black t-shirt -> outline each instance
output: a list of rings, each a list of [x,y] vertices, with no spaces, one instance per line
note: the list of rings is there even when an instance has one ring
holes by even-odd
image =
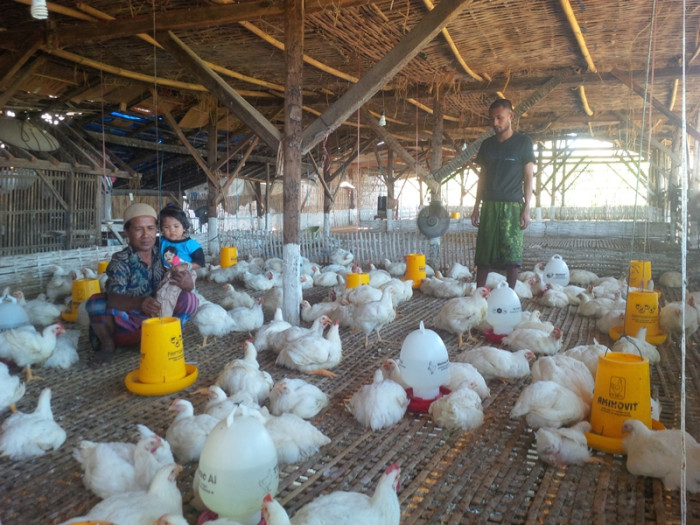
[[[484,140],[474,161],[482,167],[479,183],[481,187],[481,200],[488,201],[523,202],[523,178],[525,165],[536,160],[535,158],[532,140],[525,135],[515,132],[512,136],[503,142],[499,142],[494,135]]]

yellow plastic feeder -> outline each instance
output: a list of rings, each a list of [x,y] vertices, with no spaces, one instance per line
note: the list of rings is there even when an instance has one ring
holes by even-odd
[[[110,261],[108,260],[100,260],[102,261],[98,261],[97,269],[98,273],[99,274],[103,274],[105,273]]]
[[[346,289],[354,288],[362,284],[369,285],[369,273],[357,273],[351,272],[346,275]]]
[[[658,322],[659,309],[658,302],[658,292],[654,291],[630,291],[627,298],[624,325],[612,327],[609,334],[614,340],[618,339],[624,331],[624,334],[632,337],[636,336],[640,328],[646,328],[646,341],[654,345],[658,345],[664,343],[667,336],[660,328]]]
[[[634,260],[629,262],[629,272],[628,283],[630,287],[642,289],[646,289],[648,283],[651,279],[651,261],[638,260]]]
[[[624,454],[622,426],[626,419],[638,419],[651,429],[664,429],[663,425],[657,421],[652,421],[651,413],[650,376],[648,359],[636,354],[617,352],[608,352],[599,357],[590,419],[591,431],[586,434],[588,445],[600,451],[616,454]]]
[[[426,276],[426,270],[425,255],[421,254],[409,254],[406,258],[406,271],[404,280],[413,280],[413,284],[412,288],[416,289],[420,288],[422,281]]]
[[[146,319],[142,324],[141,343],[141,357],[140,368],[129,373],[125,379],[126,388],[135,394],[151,396],[156,395],[164,395],[179,391],[189,386],[196,380],[198,373],[196,366],[185,363],[180,319],[172,317]]]
[[[93,294],[100,293],[100,287],[98,279],[78,279],[73,281],[72,286],[72,298],[69,310],[61,311],[61,316],[64,321],[76,323],[77,321],[79,306],[93,295]]]
[[[451,219],[453,219],[457,220],[461,219],[461,213],[459,212],[452,212],[451,215]]]
[[[221,247],[220,256],[220,266],[226,268],[237,264],[237,248],[231,246]]]

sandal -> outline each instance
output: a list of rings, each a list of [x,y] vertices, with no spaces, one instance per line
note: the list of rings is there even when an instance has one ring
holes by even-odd
[[[105,367],[112,363],[115,355],[114,351],[105,350],[103,349],[95,353],[88,363],[88,366],[93,369],[96,369]]]

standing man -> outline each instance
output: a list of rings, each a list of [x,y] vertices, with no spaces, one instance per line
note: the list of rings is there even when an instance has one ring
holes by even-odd
[[[496,135],[483,140],[475,161],[481,167],[474,210],[471,217],[472,224],[478,228],[475,259],[477,269],[476,287],[484,287],[489,271],[493,268],[505,269],[508,285],[514,289],[522,262],[523,242],[523,231],[530,224],[530,206],[535,158],[532,140],[528,137],[512,130],[512,121],[514,114],[511,102],[506,99],[498,99],[489,107],[489,118]]]
[[[161,315],[161,305],[155,296],[165,272],[157,242],[158,229],[156,212],[150,205],[135,202],[124,211],[124,231],[128,240],[128,246],[113,255],[106,271],[108,278],[105,293],[95,294],[86,301],[86,309],[90,317],[90,342],[95,353],[89,363],[92,368],[106,366],[113,360],[116,346],[129,346],[138,344],[141,336],[141,324],[145,319]],[[181,290],[172,316],[179,318],[182,324],[197,312],[198,300],[192,292],[194,283],[189,272],[178,272],[171,277],[171,282]]]

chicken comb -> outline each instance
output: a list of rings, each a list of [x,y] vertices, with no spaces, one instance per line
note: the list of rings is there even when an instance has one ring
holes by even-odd
[[[273,500],[272,494],[268,493],[264,496],[263,501],[266,502],[272,502]]]
[[[385,473],[388,474],[396,470],[399,470],[400,468],[398,464],[397,463],[393,463],[389,465],[386,470]]]

